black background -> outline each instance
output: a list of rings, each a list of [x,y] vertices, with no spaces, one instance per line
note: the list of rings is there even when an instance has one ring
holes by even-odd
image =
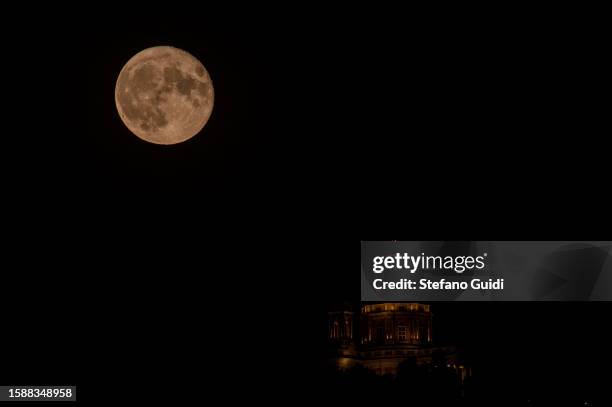
[[[105,4],[86,8],[51,6],[7,12],[5,31],[5,126],[2,152],[3,202],[3,310],[1,382],[19,384],[78,384],[82,402],[114,398],[103,386],[134,383],[160,390],[159,383],[187,383],[211,388],[217,379],[259,395],[266,384],[277,390],[285,380],[301,386],[316,375],[319,335],[328,302],[348,296],[344,277],[357,265],[358,239],[594,239],[609,230],[608,179],[604,102],[607,91],[602,26],[575,13],[571,19],[556,17],[558,10],[511,14],[482,10],[399,10],[363,8],[230,6],[224,11],[208,5],[149,7],[139,10]],[[205,64],[215,85],[215,109],[203,133],[186,143],[169,147],[151,146],[128,133],[114,107],[114,81],[125,62],[138,51],[154,45],[171,45],[188,50]],[[560,322],[568,304],[549,305],[535,313]],[[582,305],[597,320],[603,320],[607,304]],[[478,333],[454,340],[480,344]],[[142,395],[125,387],[117,392],[136,399]],[[557,348],[551,335],[534,341]],[[513,336],[499,347],[516,349]],[[590,343],[587,335],[579,343],[583,349]],[[483,319],[491,319],[489,306]]]

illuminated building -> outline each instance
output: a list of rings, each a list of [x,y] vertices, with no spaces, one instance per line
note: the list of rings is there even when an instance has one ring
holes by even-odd
[[[470,373],[470,369],[460,360],[454,347],[440,347],[433,344],[432,314],[429,305],[414,303],[380,303],[362,305],[358,313],[345,306],[329,313],[329,338],[334,348],[333,363],[342,370],[361,365],[380,374],[396,375],[400,364],[413,357],[418,365],[431,365],[438,362],[435,355],[441,355],[448,368],[454,369],[461,384]]]

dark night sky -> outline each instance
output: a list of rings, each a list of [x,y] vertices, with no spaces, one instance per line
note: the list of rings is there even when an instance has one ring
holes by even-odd
[[[315,341],[298,345],[298,338],[314,338],[328,303],[355,295],[343,283],[357,268],[359,239],[492,239],[602,239],[609,205],[602,194],[608,184],[607,153],[600,138],[603,108],[599,89],[603,66],[597,23],[578,33],[546,28],[536,17],[520,26],[499,20],[458,20],[454,12],[417,15],[370,9],[333,10],[312,5],[295,11],[259,6],[229,10],[203,9],[131,11],[113,6],[64,9],[55,5],[38,8],[36,14],[18,10],[8,16],[15,26],[3,25],[7,59],[4,88],[9,102],[2,153],[4,258],[2,309],[13,325],[3,330],[3,347],[14,350],[0,368],[0,382],[74,382],[90,390],[111,370],[119,382],[135,375],[147,381],[162,380],[172,371],[175,379],[196,380],[178,365],[180,360],[204,361],[223,373],[231,367],[205,358],[217,349],[243,345],[242,334],[253,333],[250,356],[253,366],[274,366],[273,362],[260,363],[261,355],[278,354],[282,364],[286,349],[319,352]],[[114,107],[114,83],[123,64],[138,51],[154,45],[171,45],[187,50],[204,63],[215,85],[215,109],[203,133],[186,143],[166,148],[147,144],[127,132]],[[452,339],[489,350],[498,344],[513,356],[532,345],[516,348],[516,330],[503,321],[517,322],[514,306],[441,305],[440,319],[467,311],[466,329],[451,329]],[[585,310],[596,326],[609,307],[595,304],[535,306],[528,323],[541,334],[530,343],[562,351],[576,343],[593,359],[602,337],[583,335],[575,343],[562,335],[563,315]],[[232,300],[224,309],[275,308],[280,300],[293,305],[279,310],[264,325],[287,324],[286,332],[301,331],[287,343],[260,334],[263,325],[255,319],[236,320],[215,313],[202,338],[202,310]],[[25,349],[44,350],[49,359],[44,362]],[[497,306],[503,318],[491,320]],[[529,312],[529,305],[520,304],[521,315]],[[33,316],[41,325],[30,325]]]

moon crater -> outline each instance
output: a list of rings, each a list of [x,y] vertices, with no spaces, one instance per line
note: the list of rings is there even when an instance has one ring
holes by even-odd
[[[143,50],[130,59],[120,72],[115,89],[115,101],[120,116],[125,125],[137,136],[146,141],[158,144],[176,144],[191,138],[201,131],[208,120],[212,111],[214,100],[214,92],[211,79],[203,65],[194,57],[183,50],[166,46],[160,46]]]

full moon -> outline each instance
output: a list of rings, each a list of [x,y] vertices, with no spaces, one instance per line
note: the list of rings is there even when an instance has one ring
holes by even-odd
[[[167,145],[180,143],[193,137],[201,131],[210,117],[214,101],[214,92],[211,79],[203,64],[190,54],[180,49],[168,46],[158,46],[143,50],[132,57],[122,69],[117,80],[115,90],[115,102],[121,119],[131,132],[145,141],[157,144]]]

